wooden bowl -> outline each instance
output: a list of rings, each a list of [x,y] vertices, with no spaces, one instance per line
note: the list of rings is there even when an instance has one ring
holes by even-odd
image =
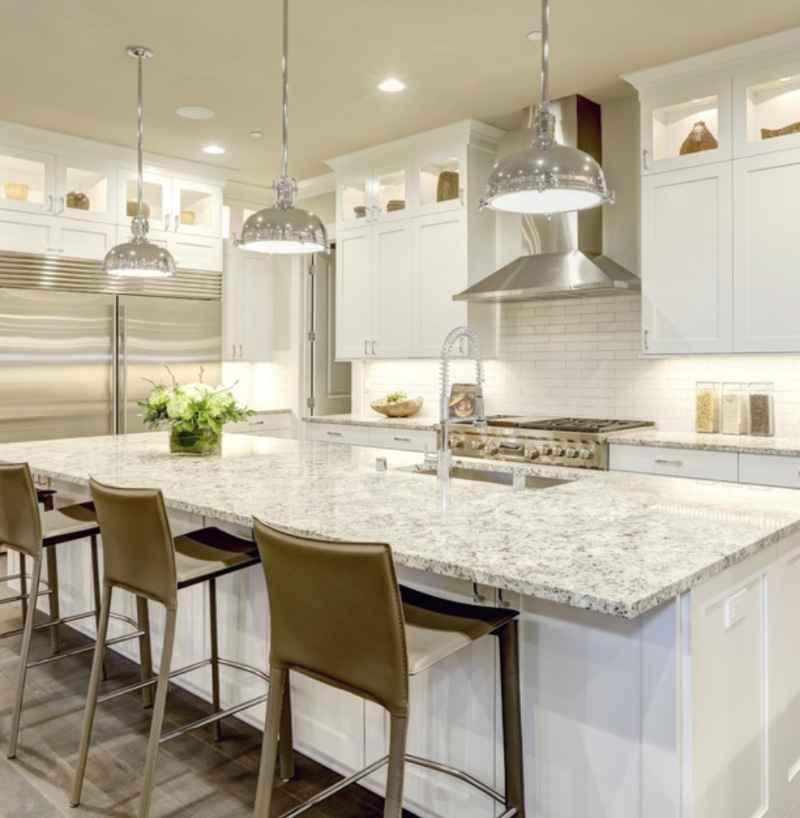
[[[423,398],[421,396],[414,398],[407,398],[404,400],[387,403],[385,398],[373,400],[370,405],[372,409],[388,417],[409,417],[415,415],[421,408],[423,404]]]

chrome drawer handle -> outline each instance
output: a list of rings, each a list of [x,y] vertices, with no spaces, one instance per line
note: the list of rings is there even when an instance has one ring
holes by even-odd
[[[392,439],[397,442],[406,442],[411,443],[412,439],[408,437],[400,437],[396,436]]]
[[[331,436],[338,437],[342,437],[343,433],[340,432],[326,431],[326,435]]]
[[[673,460],[659,459],[657,458],[653,461],[657,464],[663,465],[682,466],[682,461],[678,460]]]

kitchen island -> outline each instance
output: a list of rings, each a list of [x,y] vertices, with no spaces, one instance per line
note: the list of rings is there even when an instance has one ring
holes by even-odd
[[[800,792],[800,651],[791,629],[800,612],[800,494],[789,490],[647,476],[493,464],[491,468],[520,470],[565,480],[551,488],[522,490],[453,479],[444,487],[433,477],[413,472],[421,455],[226,435],[221,457],[197,458],[169,456],[166,434],[0,445],[0,460],[29,462],[36,478],[80,495],[91,476],[111,484],[161,486],[177,532],[212,521],[246,531],[253,515],[298,534],[390,542],[402,580],[457,598],[483,596],[486,604],[511,604],[522,611],[523,695],[528,815],[552,818],[740,818],[789,815]],[[499,763],[492,644],[480,644],[415,681],[410,752],[431,755],[495,784]],[[296,683],[296,738],[305,751],[344,771],[381,754],[386,728],[377,708],[300,678]],[[229,620],[221,644],[266,665],[268,608],[259,569],[229,579],[219,608]],[[417,770],[408,774],[408,796],[415,812],[464,818],[489,814],[486,800]],[[202,600],[189,597],[182,618],[186,633],[176,661],[191,661],[205,650]],[[63,566],[63,585],[82,604],[84,565],[73,559]],[[226,679],[226,697],[250,695],[249,681]],[[375,455],[388,456],[389,470],[376,472]]]

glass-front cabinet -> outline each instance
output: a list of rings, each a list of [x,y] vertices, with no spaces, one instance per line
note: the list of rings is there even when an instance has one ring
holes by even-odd
[[[642,173],[648,173],[690,167],[731,158],[730,109],[731,103],[730,82],[720,81],[684,88],[652,97],[644,97],[641,102]]]
[[[221,189],[215,186],[146,171],[143,175],[143,209],[151,231],[178,232],[200,235],[217,236],[221,235]],[[136,214],[137,202],[137,174],[135,170],[120,170],[119,219],[121,223],[127,222]]]
[[[55,155],[0,145],[0,204],[5,208],[38,213],[45,213],[54,206],[55,190]]]
[[[734,112],[735,156],[747,156],[800,147],[800,61],[759,70],[734,78]]]
[[[56,213],[74,218],[108,222],[113,222],[116,210],[116,175],[114,167],[69,157],[59,157],[56,164]]]
[[[421,213],[431,213],[463,207],[465,203],[465,191],[466,177],[463,147],[458,147],[422,158],[414,163],[414,184],[415,209]]]
[[[398,220],[407,217],[409,170],[408,164],[404,162],[390,164],[364,171],[343,176],[337,180],[337,212],[339,219],[339,226],[344,229],[362,226],[364,224]]]

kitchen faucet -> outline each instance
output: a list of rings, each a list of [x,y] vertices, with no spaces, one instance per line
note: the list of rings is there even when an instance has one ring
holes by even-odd
[[[483,399],[484,364],[480,342],[474,330],[466,326],[460,326],[449,332],[443,343],[440,362],[441,389],[440,398],[440,434],[437,458],[437,478],[445,480],[449,480],[452,456],[449,437],[449,394],[450,388],[449,361],[453,346],[458,339],[465,338],[469,341],[472,353],[476,363],[476,389],[473,426],[481,428],[486,426]]]

